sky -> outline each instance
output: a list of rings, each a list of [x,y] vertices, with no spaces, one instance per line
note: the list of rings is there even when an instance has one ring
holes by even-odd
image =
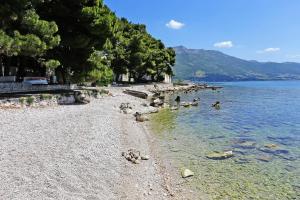
[[[155,37],[162,40],[166,45],[172,47],[182,45],[188,48],[201,49],[218,50],[233,56],[248,60],[283,62],[300,62],[300,0],[103,0],[119,17],[126,17],[130,22],[145,24],[149,32]]]

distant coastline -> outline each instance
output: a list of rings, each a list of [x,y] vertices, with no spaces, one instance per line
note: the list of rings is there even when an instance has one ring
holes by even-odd
[[[300,63],[287,62],[283,63],[250,61],[241,59],[227,55],[219,51],[196,49],[189,49],[180,45],[179,47],[174,47],[176,54],[176,63],[174,67],[175,79],[215,82],[226,81],[259,81],[270,80],[268,81],[277,80],[300,80]]]

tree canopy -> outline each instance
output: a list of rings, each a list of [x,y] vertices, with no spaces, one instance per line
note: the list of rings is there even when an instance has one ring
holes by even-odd
[[[175,62],[175,52],[170,48],[166,48],[164,44],[150,35],[146,30],[145,25],[132,23],[124,18],[119,18],[100,0],[0,0],[0,65],[4,67],[4,73],[1,66],[2,73],[6,75],[9,66],[18,66],[19,76],[25,76],[27,72],[42,74],[48,69],[55,70],[60,77],[64,82],[69,81],[78,83],[83,82],[112,82],[114,73],[117,80],[119,80],[121,74],[127,73],[137,81],[141,81],[146,77],[150,77],[155,81],[161,80],[164,73],[172,75],[172,67]]]

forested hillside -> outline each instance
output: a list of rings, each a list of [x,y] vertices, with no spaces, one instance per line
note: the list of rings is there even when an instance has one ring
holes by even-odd
[[[175,47],[176,53],[176,63],[174,70],[177,79],[203,80],[206,81],[228,81],[251,80],[291,80],[295,79],[300,80],[300,63],[284,63],[264,62],[250,61],[244,60],[230,56],[218,51],[198,49],[188,49],[182,46],[178,47]]]
[[[13,66],[17,68],[17,77],[23,77],[27,75],[42,75],[54,73],[60,78],[61,82],[108,82],[112,81],[113,73],[118,77],[123,74],[128,72],[132,78],[140,82],[145,75],[152,77],[153,80],[161,80],[163,73],[172,74],[172,67],[175,61],[175,51],[171,48],[166,48],[164,44],[159,40],[151,36],[146,30],[146,26],[141,24],[135,24],[130,22],[124,18],[119,18],[100,0],[1,0],[0,9],[0,75],[10,75],[10,68]]]

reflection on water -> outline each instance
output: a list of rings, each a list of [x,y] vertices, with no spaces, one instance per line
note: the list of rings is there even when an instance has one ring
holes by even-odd
[[[197,173],[187,184],[201,193],[206,193],[213,199],[300,199],[300,82],[243,82],[241,83],[226,83],[224,88],[220,92],[212,91],[203,91],[182,95],[182,99],[189,101],[197,97],[201,99],[199,107],[182,108],[178,111],[165,111],[153,117],[153,127],[160,127],[154,129],[155,133],[160,133],[162,146],[166,148],[167,156],[171,157],[178,168],[187,167]],[[205,156],[214,151],[230,151],[234,151],[234,157],[223,160],[210,160]],[[216,110],[210,106],[216,101],[221,101],[221,110]]]

